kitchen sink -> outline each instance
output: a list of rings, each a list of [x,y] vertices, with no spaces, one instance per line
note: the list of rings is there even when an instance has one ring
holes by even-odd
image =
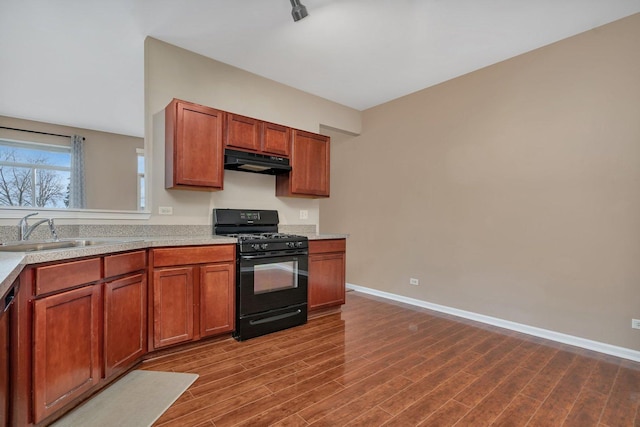
[[[109,240],[105,240],[69,239],[71,240],[47,241],[19,241],[4,243],[0,244],[0,252],[28,252],[48,250],[56,249],[84,247],[100,245],[113,244],[121,243],[121,242]]]

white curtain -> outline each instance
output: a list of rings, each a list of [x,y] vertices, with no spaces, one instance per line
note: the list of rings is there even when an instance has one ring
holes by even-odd
[[[71,138],[71,166],[69,204],[69,208],[85,208],[86,206],[84,170],[85,170],[84,156],[84,138],[74,134]]]

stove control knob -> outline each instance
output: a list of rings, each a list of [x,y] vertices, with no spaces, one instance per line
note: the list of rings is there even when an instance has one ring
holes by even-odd
[[[257,250],[259,250],[260,249],[260,245],[258,244],[251,244],[251,248]]]
[[[267,243],[264,243],[259,245],[262,250],[267,249],[268,245]]]
[[[295,245],[297,247],[301,247],[303,246],[303,242],[296,242]]]
[[[294,246],[295,248],[295,243],[293,242],[286,242],[286,246],[289,247],[293,248]]]

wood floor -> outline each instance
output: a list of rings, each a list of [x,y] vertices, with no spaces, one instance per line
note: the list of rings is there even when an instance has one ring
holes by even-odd
[[[146,362],[141,369],[197,373],[201,376],[157,422],[157,426],[369,426],[488,426],[640,426],[640,364],[436,313],[388,302],[349,291],[342,313],[311,320],[304,326],[238,343],[229,338],[199,346],[180,353]]]

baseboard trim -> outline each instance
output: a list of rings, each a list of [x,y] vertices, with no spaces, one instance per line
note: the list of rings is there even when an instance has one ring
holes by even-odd
[[[346,287],[352,290],[375,296],[424,308],[491,325],[562,343],[634,361],[640,362],[640,351],[612,345],[565,334],[528,325],[467,311],[432,303],[417,299],[382,291],[353,284],[347,282]]]

